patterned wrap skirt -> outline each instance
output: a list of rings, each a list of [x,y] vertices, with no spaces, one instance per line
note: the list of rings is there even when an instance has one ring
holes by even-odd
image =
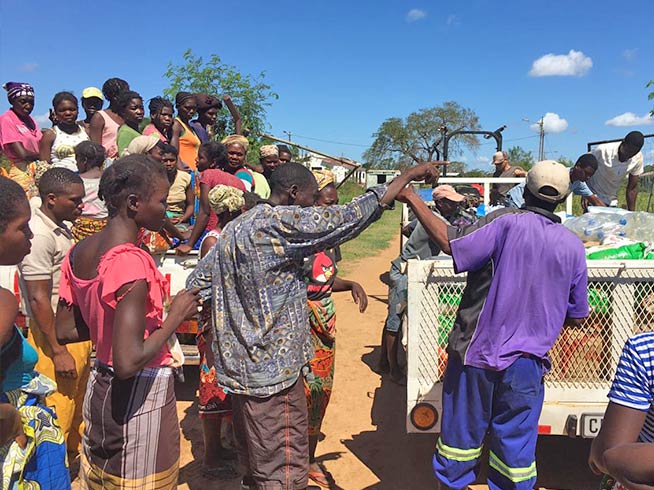
[[[83,438],[80,474],[81,488],[88,489],[137,490],[160,490],[177,488],[180,451],[180,436],[176,405],[173,370],[169,367],[145,368],[132,378],[121,380],[115,376],[111,367],[98,362],[91,372],[84,404],[84,415],[85,429]]]
[[[335,305],[331,296],[318,300],[308,300],[310,329],[314,350],[314,356],[310,363],[310,370],[304,376],[305,391],[307,398],[309,422],[309,436],[319,436],[323,419],[331,396],[334,374],[335,340],[335,326],[336,322]]]
[[[19,411],[23,424],[23,430],[27,438],[27,445],[24,450],[14,441],[0,447],[0,475],[2,475],[2,490],[15,489],[66,490],[71,488],[70,476],[67,464],[66,450],[63,434],[53,410],[45,405],[45,397],[56,390],[56,383],[45,376],[37,374],[28,385],[12,391],[0,393],[0,403],[9,403]]]
[[[206,419],[215,419],[226,416],[230,416],[232,412],[231,398],[217,382],[215,371],[215,367],[207,360],[207,349],[211,349],[211,327],[203,327],[197,335],[197,344],[200,358],[200,362],[199,402],[199,417]]]
[[[91,218],[80,216],[75,222],[71,230],[71,231],[76,243],[82,240],[101,231],[106,226],[107,222],[107,218]]]

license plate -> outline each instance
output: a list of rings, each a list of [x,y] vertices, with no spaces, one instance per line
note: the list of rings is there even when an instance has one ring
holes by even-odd
[[[604,414],[581,414],[581,436],[585,438],[593,438],[597,436],[601,427]]]

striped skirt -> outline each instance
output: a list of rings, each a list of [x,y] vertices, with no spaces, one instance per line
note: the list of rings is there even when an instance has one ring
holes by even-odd
[[[180,435],[176,407],[173,372],[171,368],[145,368],[133,378],[122,380],[115,377],[110,367],[98,363],[91,371],[84,404],[84,416],[85,428],[83,440],[80,473],[81,489],[126,490],[160,490],[177,488],[180,448]]]

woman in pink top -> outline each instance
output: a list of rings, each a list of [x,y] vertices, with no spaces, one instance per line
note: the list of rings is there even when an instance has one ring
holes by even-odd
[[[102,85],[102,91],[104,96],[109,102],[109,107],[105,110],[101,110],[95,113],[91,120],[89,131],[89,136],[92,141],[100,144],[105,148],[108,159],[114,159],[118,157],[117,138],[118,129],[124,122],[122,117],[118,115],[116,103],[118,96],[122,91],[129,90],[129,84],[124,80],[117,78],[110,78]]]
[[[139,229],[159,230],[163,224],[169,186],[164,167],[143,155],[131,155],[117,161],[102,174],[99,196],[105,200],[109,215],[108,223],[102,231],[83,240],[71,249],[62,266],[60,297],[68,306],[60,305],[57,317],[57,334],[60,341],[74,342],[90,338],[96,346],[96,362],[89,379],[84,407],[85,432],[83,437],[80,475],[84,488],[176,488],[179,458],[179,424],[177,418],[172,366],[173,360],[167,341],[181,323],[197,314],[198,299],[197,291],[179,293],[172,302],[168,314],[164,319],[165,280],[148,253],[135,246]]]
[[[34,107],[34,90],[32,86],[26,83],[8,82],[2,86],[7,92],[8,100],[12,107],[5,113],[0,116],[0,142],[2,150],[12,164],[8,172],[8,177],[20,184],[30,198],[38,194],[34,178],[36,170],[35,161],[39,159],[39,142],[42,136],[41,130],[36,122],[30,115]]]
[[[148,105],[150,113],[151,123],[146,126],[141,134],[146,135],[156,135],[163,143],[169,143],[172,137],[172,129],[174,117],[174,112],[173,103],[162,97],[155,97],[150,100]]]

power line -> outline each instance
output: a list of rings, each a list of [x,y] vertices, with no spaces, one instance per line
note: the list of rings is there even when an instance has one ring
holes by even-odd
[[[297,137],[295,138],[300,138],[309,140],[322,142],[347,146],[363,147],[367,148],[371,145],[367,145],[351,143],[342,142],[317,138],[304,136],[293,133],[295,134],[293,135]]]

